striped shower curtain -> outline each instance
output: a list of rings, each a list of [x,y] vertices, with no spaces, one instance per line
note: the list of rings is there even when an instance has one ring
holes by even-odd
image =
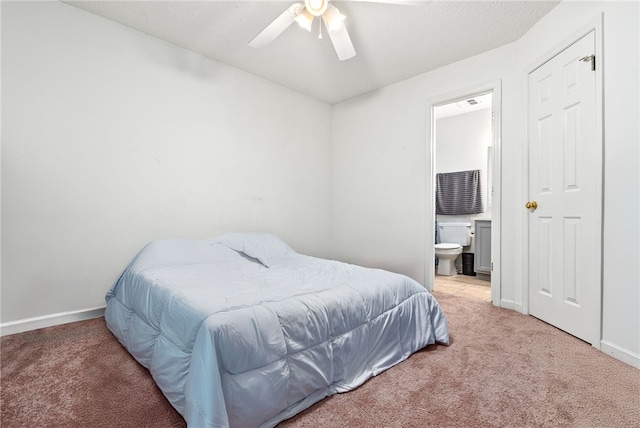
[[[463,171],[436,174],[436,214],[449,215],[456,215],[475,214],[483,212],[482,195],[481,189],[480,170]]]

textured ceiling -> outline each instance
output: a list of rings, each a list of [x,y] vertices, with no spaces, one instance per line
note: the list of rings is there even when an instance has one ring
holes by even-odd
[[[357,53],[357,57],[344,61],[338,60],[328,35],[318,41],[318,19],[311,34],[294,23],[270,45],[256,50],[247,43],[294,1],[104,1],[82,0],[67,3],[216,60],[265,78],[332,104],[481,53],[517,40],[556,5],[558,1],[426,1],[415,6],[394,5],[360,1],[332,1],[347,18],[345,22]]]

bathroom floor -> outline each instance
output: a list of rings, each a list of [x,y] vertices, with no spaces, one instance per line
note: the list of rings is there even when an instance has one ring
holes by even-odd
[[[490,281],[476,276],[459,274],[450,276],[435,275],[434,282],[434,290],[441,292],[484,301],[491,302],[491,285]]]

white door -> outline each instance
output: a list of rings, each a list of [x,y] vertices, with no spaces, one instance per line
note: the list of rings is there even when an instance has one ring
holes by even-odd
[[[600,277],[601,233],[602,140],[596,133],[596,74],[594,70],[595,31],[592,31],[531,73],[528,86],[529,188],[529,233],[529,313],[591,344],[596,344],[600,337],[600,305],[601,281]]]

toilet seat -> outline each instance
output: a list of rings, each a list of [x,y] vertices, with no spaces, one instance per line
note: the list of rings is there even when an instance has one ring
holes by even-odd
[[[461,245],[452,243],[437,243],[439,244],[435,244],[435,249],[438,250],[455,250],[461,248]]]

